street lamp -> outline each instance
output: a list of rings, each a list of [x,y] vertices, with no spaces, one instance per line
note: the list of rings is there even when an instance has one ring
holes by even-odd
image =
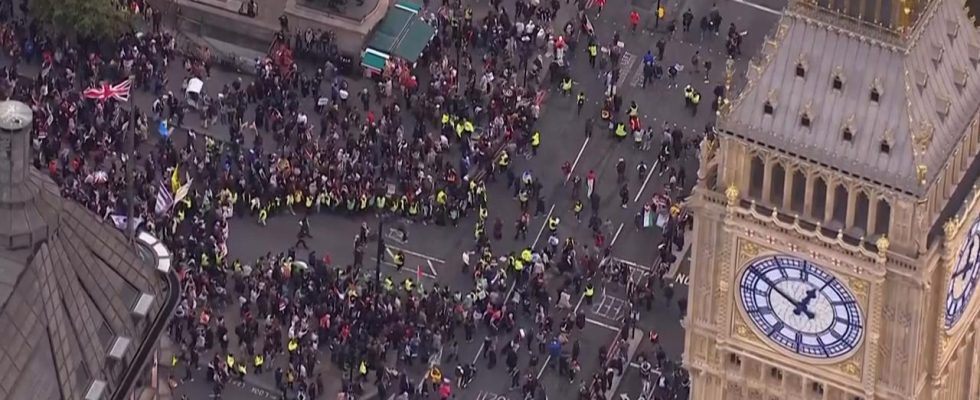
[[[134,164],[133,160],[136,154],[134,150],[135,144],[135,135],[136,115],[135,98],[130,104],[130,119],[129,126],[126,133],[126,154],[125,177],[127,205],[127,215],[126,235],[132,244],[135,238],[135,199],[134,176]],[[130,74],[129,78],[130,82],[135,82],[135,76]]]
[[[375,289],[377,293],[381,293],[381,266],[385,249],[385,244],[383,232],[385,215],[384,209],[379,213],[378,224],[378,234],[375,276]]]

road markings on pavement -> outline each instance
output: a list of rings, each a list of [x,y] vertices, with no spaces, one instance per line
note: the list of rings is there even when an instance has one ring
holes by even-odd
[[[477,396],[475,400],[509,400],[507,396],[492,392],[480,391]]]
[[[677,261],[672,264],[668,270],[665,275],[668,279],[676,276],[680,268],[681,264],[685,261],[690,262],[693,257],[691,253],[691,247],[690,243],[686,243],[682,250],[679,254]]]
[[[614,245],[623,229],[624,225],[624,223],[620,223],[620,224],[609,245],[611,247]]]
[[[392,249],[398,250],[408,255],[416,256],[417,257],[430,261],[440,264],[446,264],[446,261],[441,259],[423,254],[395,246],[390,245],[386,245],[387,248]]]
[[[602,322],[588,318],[586,318],[586,322],[592,324],[599,326],[603,328],[608,329],[615,332],[619,332],[622,328],[614,326],[613,325]]]
[[[627,304],[625,300],[621,298],[603,293],[600,298],[598,303],[591,306],[591,312],[596,315],[612,321],[618,321],[624,317],[626,312]]]
[[[581,158],[590,140],[590,137],[586,137],[572,165],[569,173],[565,179],[565,184],[569,181],[573,174],[575,169]]]
[[[398,250],[403,252],[403,253],[417,257],[422,259],[426,262],[429,272],[427,273],[423,271],[420,273],[424,276],[429,276],[434,277],[438,276],[438,272],[433,263],[434,261],[441,264],[446,264],[440,260],[417,253],[411,252],[407,250],[396,248],[393,249]],[[387,246],[386,251],[391,259],[395,259],[395,254],[392,249],[392,246]],[[386,264],[394,264],[385,261]]]
[[[782,11],[773,9],[762,5],[756,4],[746,0],[733,0],[734,2],[748,6],[767,13],[780,16],[785,13]]]
[[[539,241],[548,222],[551,218],[553,213],[556,206],[554,203],[549,210],[535,238],[531,246],[532,251],[534,249]]]
[[[437,280],[437,276],[423,270],[419,271],[415,270],[412,270],[408,268],[403,268],[400,273],[406,274],[410,274],[414,276],[418,275],[421,271],[421,276],[430,279]],[[391,267],[397,271],[397,266],[393,263],[386,260],[382,260],[381,264]],[[377,261],[377,257],[371,257],[371,261]]]
[[[649,181],[654,174],[659,163],[659,158],[647,172],[646,175],[647,175],[644,181],[636,195],[634,199],[634,203],[636,203],[643,193]]]

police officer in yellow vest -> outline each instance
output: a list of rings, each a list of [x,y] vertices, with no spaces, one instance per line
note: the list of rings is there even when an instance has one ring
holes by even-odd
[[[387,276],[384,281],[383,286],[386,291],[392,291],[394,288],[394,283],[390,276]]]
[[[233,369],[235,365],[235,358],[230,352],[226,357],[226,363],[229,369]]]
[[[247,368],[245,364],[243,363],[239,363],[237,367],[237,371],[240,379],[243,379],[247,373]]]
[[[497,164],[500,169],[505,170],[506,170],[509,165],[510,160],[509,159],[509,154],[505,151],[503,152],[502,152],[498,159]]]
[[[266,226],[266,222],[268,217],[268,206],[262,208],[259,212],[259,224],[263,226]]]
[[[626,127],[626,125],[622,122],[618,122],[615,128],[614,135],[615,133],[616,138],[621,140],[627,137],[628,133]]]
[[[470,120],[466,119],[463,125],[464,131],[468,134],[472,134],[475,130],[475,126]]]
[[[562,95],[565,96],[570,96],[573,86],[573,82],[571,78],[569,77],[565,77],[562,82],[561,85]]]
[[[598,45],[593,41],[591,39],[587,48],[589,59],[589,63],[592,68],[595,68],[595,61],[597,56],[598,50]]]
[[[465,128],[463,122],[458,122],[455,126],[455,132],[457,136],[457,137],[461,138]]]
[[[366,378],[367,372],[368,374],[368,369],[365,361],[361,360],[359,367],[359,373],[362,379]]]
[[[521,253],[521,260],[525,263],[531,263],[533,259],[533,255],[532,251],[528,248],[525,248]]]
[[[690,107],[692,104],[692,98],[694,94],[695,90],[694,89],[691,85],[686,85],[684,89],[685,108],[686,107]]]
[[[293,353],[297,351],[299,347],[298,341],[294,338],[295,339],[290,339],[287,345],[287,348],[288,352]]]
[[[549,230],[551,233],[555,233],[557,230],[560,220],[556,217],[555,218],[554,216],[549,218],[548,222],[548,226]]]
[[[699,92],[695,90],[692,94],[690,100],[692,112],[692,115],[696,115],[701,96]]]
[[[638,107],[634,100],[633,102],[632,100],[630,107],[629,108],[628,115],[631,117],[637,117],[638,115]]]
[[[584,295],[587,305],[591,306],[593,301],[594,293],[595,295],[595,290],[592,283],[590,281],[586,286],[584,293]]]
[[[401,271],[403,268],[405,264],[405,256],[401,250],[399,250],[394,253],[393,258],[393,263],[395,266],[397,271]]]
[[[411,278],[406,278],[403,282],[403,287],[406,292],[411,292],[414,288],[414,283]]]
[[[530,143],[531,145],[532,155],[535,156],[537,155],[537,150],[541,143],[541,136],[540,132],[536,130],[533,134],[532,134]]]
[[[253,364],[254,366],[255,372],[256,374],[260,374],[264,371],[262,370],[264,363],[264,357],[261,353],[255,355]]]

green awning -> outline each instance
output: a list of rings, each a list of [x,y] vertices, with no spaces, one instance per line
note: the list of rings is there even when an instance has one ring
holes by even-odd
[[[421,9],[420,5],[407,1],[401,1],[389,10],[387,14],[377,26],[368,43],[367,47],[376,51],[400,58],[412,63],[416,62],[423,51],[435,34],[435,29],[421,20],[418,15]]]
[[[362,55],[362,66],[366,67],[366,68],[378,71],[383,71],[385,63],[388,58],[385,54],[375,51],[371,49],[366,49]]]

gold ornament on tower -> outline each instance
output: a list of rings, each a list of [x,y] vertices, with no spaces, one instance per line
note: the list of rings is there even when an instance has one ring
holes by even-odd
[[[734,206],[738,200],[740,195],[739,189],[737,188],[735,184],[731,184],[725,191],[725,195],[729,206]]]
[[[888,240],[886,236],[881,236],[876,242],[877,252],[880,257],[885,257],[888,251],[890,245],[890,241]]]

